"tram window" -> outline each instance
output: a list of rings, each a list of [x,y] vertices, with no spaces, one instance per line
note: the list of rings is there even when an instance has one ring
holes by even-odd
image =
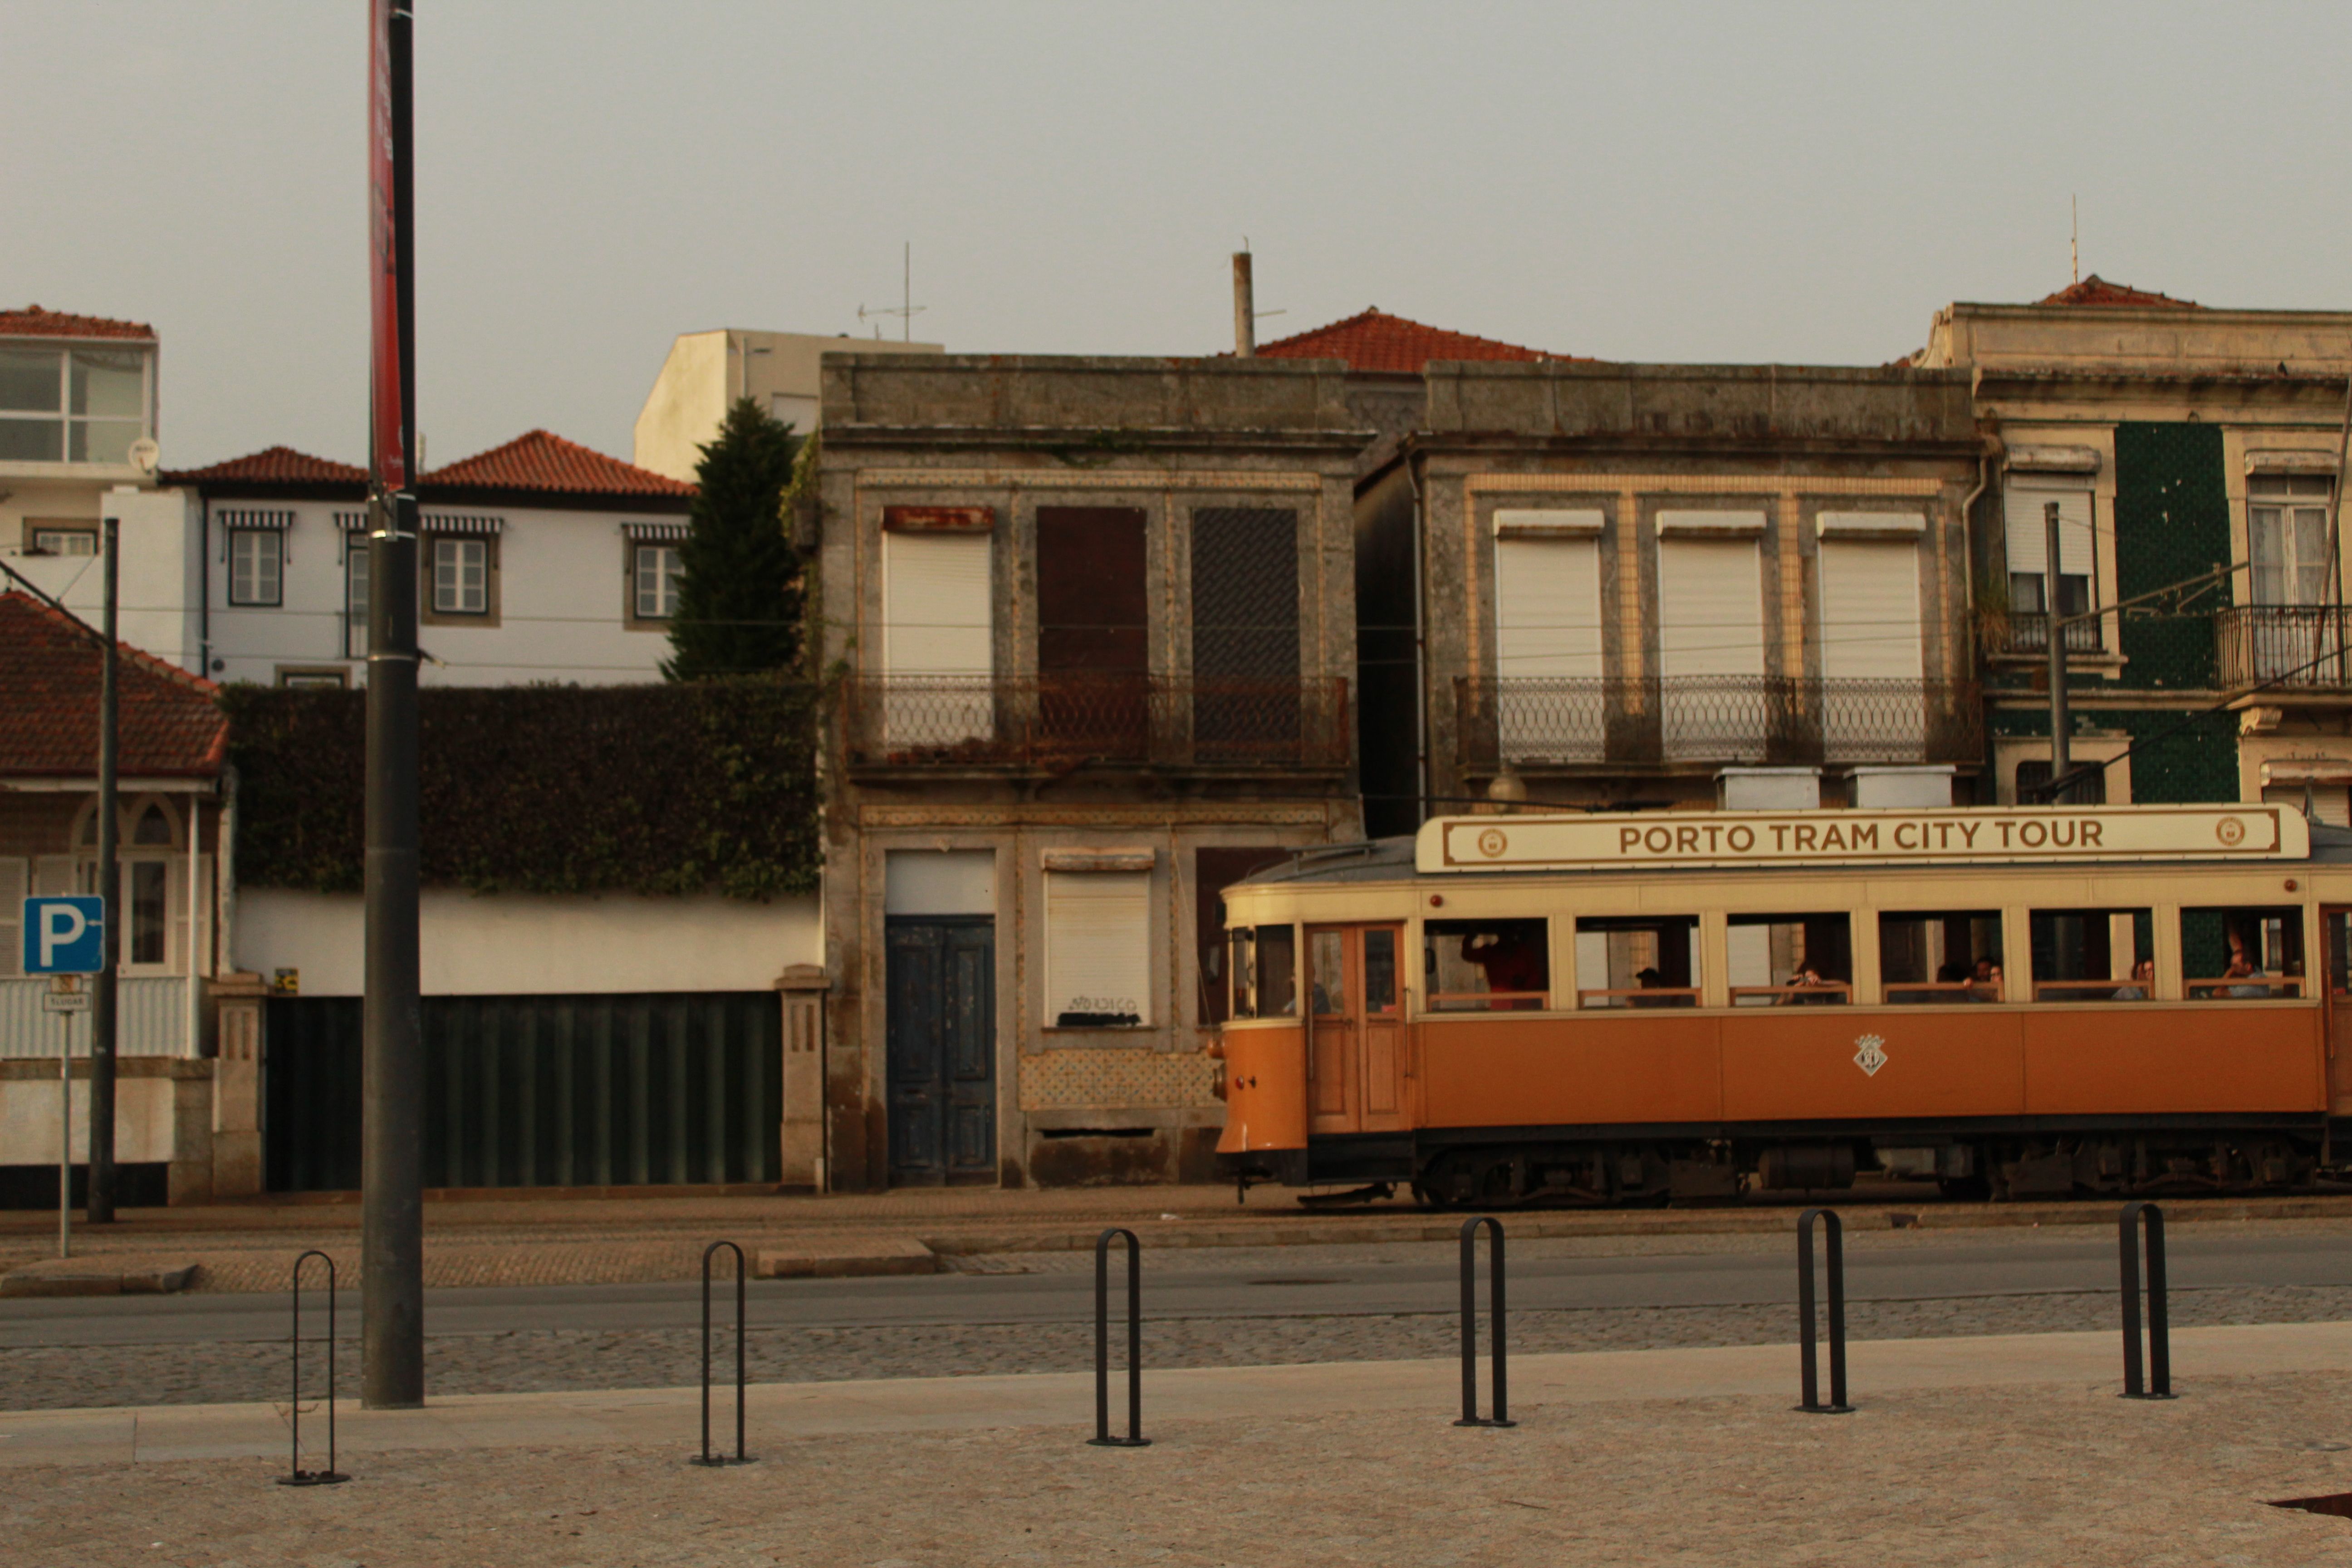
[[[1852,998],[1851,940],[1846,913],[1730,915],[1727,933],[1727,980],[1732,1005],[1844,1004]]]
[[[1344,959],[1344,939],[1340,931],[1327,930],[1309,933],[1309,974],[1312,1014],[1323,1016],[1349,1011]]]
[[[1254,928],[1235,928],[1231,935],[1233,1016],[1237,1018],[1286,1016],[1295,1013],[1295,928],[1288,925],[1269,925]]]
[[[1884,1000],[1890,1005],[1943,1005],[1999,1002],[2000,997],[2001,922],[1998,910],[1892,911],[1880,914],[1880,972]]]
[[[2181,911],[2182,961],[2186,994],[2190,1000],[2273,999],[2305,994],[2302,910],[2290,906],[2276,907],[2186,908]],[[2340,916],[2330,924],[2340,930]]]
[[[2322,938],[2326,952],[2330,998],[2343,998],[2352,994],[2352,915],[2338,910],[2325,912],[2322,917]]]
[[[2154,997],[2152,912],[2146,909],[2032,910],[2030,919],[2032,996],[2035,1002],[2131,1002],[2150,1000]]]
[[[1583,1009],[1697,1006],[1699,997],[1700,973],[1696,916],[1680,917],[1601,917],[1580,919],[1576,925],[1577,1005]]]
[[[1549,1005],[1548,921],[1541,919],[1476,921],[1433,921],[1424,923],[1424,974],[1430,1009],[1540,1010]]]

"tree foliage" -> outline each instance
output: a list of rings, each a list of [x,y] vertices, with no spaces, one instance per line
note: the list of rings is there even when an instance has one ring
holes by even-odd
[[[421,872],[425,886],[557,893],[721,894],[751,900],[814,889],[820,854],[814,759],[817,704],[814,691],[797,683],[757,677],[667,686],[434,688],[419,692]],[[220,699],[231,720],[231,759],[237,771],[237,879],[247,885],[339,893],[362,889],[365,837],[365,693],[230,686]]]
[[[671,680],[689,680],[793,668],[800,658],[802,595],[799,569],[781,514],[781,502],[793,478],[795,454],[801,444],[789,425],[776,419],[747,395],[732,404],[715,439],[703,447],[688,534],[681,547],[681,574],[677,611],[669,634],[673,653],[662,671]]]

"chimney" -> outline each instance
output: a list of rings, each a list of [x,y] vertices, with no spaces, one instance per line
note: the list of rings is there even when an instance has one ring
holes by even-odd
[[[1235,353],[1238,357],[1247,358],[1255,355],[1254,296],[1251,254],[1245,250],[1233,255],[1234,306]]]

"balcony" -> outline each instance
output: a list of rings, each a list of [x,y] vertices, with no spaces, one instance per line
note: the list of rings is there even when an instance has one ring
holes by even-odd
[[[1978,762],[1983,754],[1982,709],[1974,684],[1897,679],[1799,679],[1746,677],[1689,677],[1654,679],[1456,678],[1457,761],[1469,773],[1491,773],[1499,767],[1573,769],[1669,763],[1930,763]]]
[[[2215,617],[2219,685],[2229,690],[2263,685],[2267,692],[2352,692],[2352,648],[2347,648],[2347,625],[2352,625],[2352,611],[2341,606],[2243,605],[2219,611]]]
[[[1066,770],[1090,763],[1210,771],[1242,770],[1341,771],[1349,763],[1348,684],[1343,679],[1286,681],[1197,679],[1162,676],[1069,674],[1022,677],[864,677],[845,682],[841,708],[845,757],[852,769]]]
[[[1995,657],[2046,657],[2049,649],[2049,616],[2044,612],[2012,612],[1985,619],[1986,653]],[[2105,652],[2102,641],[2102,619],[2070,620],[2063,628],[2066,653],[2094,656]]]

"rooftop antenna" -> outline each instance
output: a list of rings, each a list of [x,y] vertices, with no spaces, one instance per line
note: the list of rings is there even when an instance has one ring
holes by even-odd
[[[2070,195],[2070,213],[2072,216],[2072,233],[2070,240],[2070,258],[2073,276],[2072,282],[2078,285],[2081,280],[2079,259],[2079,197]]]
[[[911,342],[911,317],[925,310],[928,307],[916,307],[911,304],[911,242],[906,242],[902,253],[902,305],[895,308],[884,307],[868,308],[861,304],[856,313],[861,321],[877,318],[875,331],[876,339],[879,340],[883,334],[878,318],[895,316],[902,321],[902,341]]]

